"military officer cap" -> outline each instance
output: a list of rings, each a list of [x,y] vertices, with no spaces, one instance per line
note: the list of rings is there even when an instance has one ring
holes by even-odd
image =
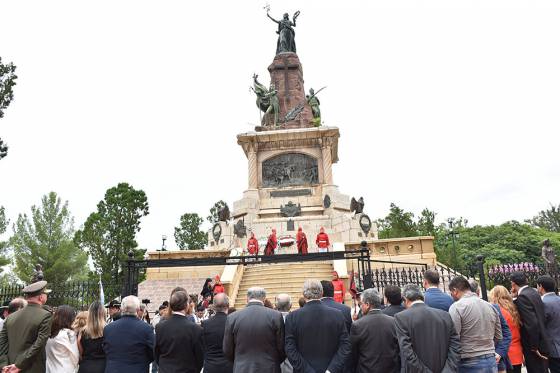
[[[23,289],[23,293],[27,296],[29,297],[36,296],[42,294],[47,294],[51,292],[51,290],[46,288],[47,286],[47,281],[42,280],[44,281],[38,281],[30,284]]]
[[[2,305],[1,307],[0,305],[0,311],[3,311],[8,309],[10,302],[10,300],[6,300]]]
[[[119,300],[115,299],[113,300],[112,300],[107,304],[104,306],[107,308],[120,308],[121,306],[121,304]]]

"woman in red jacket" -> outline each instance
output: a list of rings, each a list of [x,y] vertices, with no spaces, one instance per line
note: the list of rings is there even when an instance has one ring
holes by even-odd
[[[214,279],[213,294],[215,295],[219,293],[224,293],[225,291],[225,289],[222,283],[219,275],[216,275]]]

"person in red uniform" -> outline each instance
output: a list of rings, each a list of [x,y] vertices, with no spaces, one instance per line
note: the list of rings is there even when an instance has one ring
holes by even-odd
[[[330,245],[328,234],[326,234],[323,227],[320,228],[320,232],[317,236],[316,239],[316,243],[318,247],[318,251],[321,252],[327,252]]]
[[[225,289],[222,283],[219,275],[216,275],[214,279],[213,294],[215,295],[219,293],[224,293],[225,291]]]
[[[272,232],[268,238],[267,244],[266,245],[264,254],[268,256],[269,255],[273,255],[278,243],[276,235],[276,229],[272,229]]]
[[[333,277],[332,282],[334,289],[334,300],[339,303],[344,303],[345,289],[343,281],[339,278],[337,271],[333,271],[332,276]]]
[[[301,227],[298,227],[298,232],[296,236],[296,243],[299,255],[300,254],[307,254],[308,252],[308,245],[306,236]]]
[[[258,255],[259,247],[259,245],[257,240],[255,237],[254,233],[252,232],[247,244],[247,249],[250,255]]]

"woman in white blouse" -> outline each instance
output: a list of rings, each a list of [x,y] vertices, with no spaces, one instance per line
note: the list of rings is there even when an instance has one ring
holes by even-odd
[[[51,335],[46,344],[46,373],[74,373],[78,370],[79,354],[76,335],[71,328],[73,322],[76,315],[74,309],[69,306],[64,305],[57,308],[54,314],[51,330]]]

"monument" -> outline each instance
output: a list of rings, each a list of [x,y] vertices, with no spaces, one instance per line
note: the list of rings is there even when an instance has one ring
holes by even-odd
[[[267,11],[267,16],[278,25],[276,54],[268,68],[270,83],[267,87],[256,73],[252,79],[252,89],[256,96],[256,104],[261,113],[261,122],[253,131],[239,134],[236,139],[248,160],[247,187],[242,199],[234,202],[230,221],[221,221],[215,224],[208,235],[209,247],[221,249],[243,248],[247,246],[248,232],[253,232],[260,242],[265,242],[272,229],[277,229],[279,241],[294,241],[284,252],[296,252],[295,237],[299,227],[310,237],[310,252],[314,251],[314,239],[322,226],[329,235],[331,242],[349,242],[372,241],[377,238],[377,227],[364,212],[363,197],[357,201],[341,193],[333,178],[333,164],[338,163],[338,142],[340,135],[338,127],[322,125],[318,94],[322,89],[316,91],[310,87],[306,96],[303,68],[296,51],[295,34],[296,21],[299,11],[290,18],[286,12],[281,20],[276,20]]]

